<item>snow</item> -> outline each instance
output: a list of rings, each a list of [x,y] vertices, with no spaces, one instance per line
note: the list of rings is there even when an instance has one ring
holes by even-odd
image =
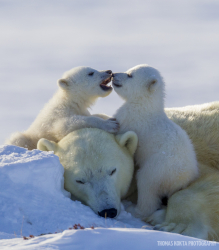
[[[82,204],[78,201],[72,201],[68,192],[64,190],[64,180],[63,176],[64,170],[59,161],[58,157],[51,152],[43,152],[39,150],[35,150],[29,151],[26,149],[14,146],[0,146],[0,184],[0,249],[72,249],[72,245],[76,249],[131,249],[135,248],[137,243],[138,249],[145,249],[145,246],[153,248],[159,247],[157,241],[166,241],[164,242],[174,241],[176,245],[178,241],[185,244],[198,241],[197,239],[174,234],[160,232],[152,230],[152,227],[133,217],[124,210],[125,201],[122,207],[122,211],[117,219],[103,218],[98,216],[88,207]],[[72,229],[75,224],[79,224],[86,229]],[[28,237],[28,240],[23,240],[23,236]],[[35,238],[29,238],[31,234]],[[43,236],[39,235],[47,234]]]
[[[99,229],[71,230],[67,230],[62,233],[38,237],[28,240],[16,239],[10,240],[2,240],[0,243],[0,247],[4,247],[4,250],[9,249],[37,249],[46,249],[81,250],[85,249],[94,250],[106,250],[119,249],[131,250],[136,249],[140,250],[151,249],[171,249],[171,246],[175,246],[178,249],[185,249],[185,247],[191,249],[201,247],[205,249],[217,249],[219,245],[214,242],[207,242],[184,236],[145,230],[139,229],[119,229],[115,228],[109,229]]]

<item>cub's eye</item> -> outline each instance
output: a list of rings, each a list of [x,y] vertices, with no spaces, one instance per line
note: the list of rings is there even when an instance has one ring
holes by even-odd
[[[93,72],[91,72],[87,75],[91,76],[95,73]]]
[[[110,174],[111,177],[116,171],[116,169],[114,169]]]
[[[85,182],[78,180],[75,181],[80,184],[85,184]]]
[[[132,75],[131,74],[127,74],[129,78],[132,78]]]

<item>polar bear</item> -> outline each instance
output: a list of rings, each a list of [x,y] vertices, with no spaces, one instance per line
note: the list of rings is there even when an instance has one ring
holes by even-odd
[[[64,73],[63,77],[57,81],[59,88],[57,92],[49,102],[48,102],[32,124],[24,133],[14,133],[5,143],[27,148],[30,150],[35,149],[40,138],[45,138],[57,142],[69,133],[77,129],[89,127],[94,127],[99,128],[111,133],[117,132],[119,128],[119,125],[115,119],[109,119],[104,115],[90,115],[88,108],[96,101],[98,97],[104,97],[110,94],[112,90],[112,87],[107,85],[111,80],[111,70],[103,71],[98,71],[89,67],[76,67]]]
[[[173,121],[183,128],[187,133],[192,141],[194,146],[198,162],[218,169],[219,171],[219,102],[213,102],[211,103],[207,103],[200,105],[195,105],[178,108],[166,108],[165,111],[168,117]]]
[[[44,151],[53,151],[59,158],[65,170],[64,174],[65,188],[68,191],[72,194],[72,199],[76,199],[89,206],[93,209],[95,213],[103,217],[108,217],[113,218],[117,217],[120,212],[120,201],[126,195],[132,179],[134,167],[133,156],[137,146],[138,140],[137,135],[131,131],[118,135],[111,134],[96,128],[85,128],[70,133],[57,143],[46,139],[40,139],[37,145],[37,148]]]
[[[126,102],[120,107],[114,116],[120,124],[120,134],[130,130],[135,131],[139,138],[139,142],[135,157],[136,164],[139,168],[136,175],[138,191],[138,196],[137,205],[130,206],[127,210],[132,213],[135,217],[146,218],[156,211],[160,206],[164,197],[169,197],[177,191],[187,186],[198,177],[198,169],[196,157],[193,146],[187,134],[183,129],[168,118],[164,111],[164,82],[158,70],[147,65],[139,65],[130,69],[125,73],[117,73],[113,74],[113,83],[114,89]]]
[[[200,177],[189,186],[187,188],[177,192],[172,196],[170,198],[166,207],[157,211],[149,217],[146,221],[155,226],[156,229],[169,232],[178,233],[207,240],[212,240],[219,241],[219,173],[219,102],[213,102],[200,105],[196,105],[179,108],[171,108],[165,109],[167,116],[183,128],[184,128],[190,137],[193,143],[197,157],[200,174]],[[134,196],[137,196],[137,191],[135,187],[135,192]]]

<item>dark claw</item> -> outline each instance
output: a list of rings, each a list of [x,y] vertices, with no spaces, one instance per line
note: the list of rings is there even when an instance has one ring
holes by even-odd
[[[109,118],[109,120],[116,121],[116,118]]]

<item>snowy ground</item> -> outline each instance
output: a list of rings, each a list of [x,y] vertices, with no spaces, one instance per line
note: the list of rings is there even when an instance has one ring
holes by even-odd
[[[72,201],[69,197],[69,193],[64,190],[63,185],[63,168],[59,161],[58,157],[51,152],[44,152],[37,150],[29,151],[25,149],[14,146],[0,146],[0,184],[0,249],[89,249],[93,250],[106,249],[145,249],[155,249],[163,244],[187,244],[188,246],[195,245],[204,243],[196,239],[175,234],[165,233],[152,230],[152,228],[139,220],[133,217],[122,208],[122,212],[117,219],[106,219],[98,216],[88,207],[77,201]],[[79,224],[86,229],[74,229],[74,224]],[[219,244],[207,242],[219,248]],[[23,235],[29,239],[23,239]],[[38,236],[42,234],[47,234],[44,236]],[[30,238],[31,234],[35,238]]]
[[[138,228],[146,225],[139,220],[135,219],[129,214],[123,211],[117,220],[105,219],[98,216],[88,207],[83,205],[79,202],[72,202],[69,198],[69,193],[64,190],[63,185],[64,185],[63,178],[64,169],[60,163],[58,157],[51,153],[44,152],[37,150],[29,151],[25,149],[14,146],[4,146],[0,148],[0,181],[1,185],[0,189],[1,201],[0,211],[1,215],[0,232],[11,234],[13,238],[20,235],[22,230],[22,235],[26,236],[31,235],[38,235],[46,233],[53,233],[62,231],[78,223],[85,227],[97,226],[106,227],[120,227],[125,228],[136,227]]]
[[[27,240],[20,239],[8,240],[0,240],[0,249],[19,249],[23,250],[25,249],[29,250],[36,249],[34,250],[44,249],[77,250],[82,250],[86,249],[93,250],[132,250],[134,249],[141,250],[150,249],[148,250],[163,249],[173,249],[174,246],[177,249],[215,249],[219,249],[219,244],[212,242],[201,241],[194,238],[186,237],[179,235],[175,235],[168,233],[164,233],[139,229],[110,228],[112,229],[97,228],[99,229],[71,230],[67,230],[62,233],[43,236]]]

